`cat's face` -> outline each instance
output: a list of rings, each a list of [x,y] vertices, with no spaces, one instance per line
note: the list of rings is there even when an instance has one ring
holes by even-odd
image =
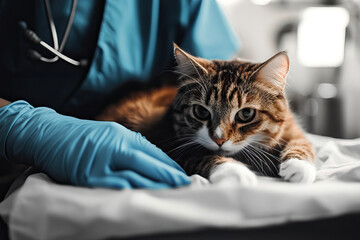
[[[174,103],[174,127],[178,136],[200,145],[220,155],[229,156],[234,155],[251,144],[262,147],[267,146],[273,146],[278,142],[282,127],[288,113],[288,106],[283,93],[286,75],[288,71],[289,63],[286,53],[280,53],[262,64],[256,64],[239,60],[225,61],[211,61],[193,57],[175,46],[175,53],[179,65],[178,70],[181,75],[181,85]]]

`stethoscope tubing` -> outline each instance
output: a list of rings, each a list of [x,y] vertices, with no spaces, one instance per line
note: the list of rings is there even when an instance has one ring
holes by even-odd
[[[63,37],[61,41],[60,48],[59,46],[58,37],[49,2],[49,0],[44,0],[47,17],[49,23],[51,36],[53,40],[54,48],[45,42],[40,39],[34,31],[27,29],[26,22],[19,22],[19,26],[24,30],[24,34],[26,39],[36,44],[40,44],[41,46],[49,51],[55,55],[53,58],[47,58],[43,56],[35,50],[29,49],[28,52],[29,55],[32,59],[39,60],[46,63],[54,63],[60,58],[65,61],[73,65],[78,66],[87,66],[88,63],[86,59],[84,59],[77,61],[67,56],[62,53],[70,33],[73,23],[75,15],[77,4],[77,0],[72,0],[72,6],[70,15],[68,19],[66,28]]]
[[[68,57],[61,53],[62,52],[57,51],[45,42],[43,41],[41,41],[38,43],[48,50],[53,53],[57,55],[57,57],[62,59],[76,66],[80,66],[82,64],[78,61],[76,61]],[[42,58],[39,58],[41,61],[43,57],[40,57]]]

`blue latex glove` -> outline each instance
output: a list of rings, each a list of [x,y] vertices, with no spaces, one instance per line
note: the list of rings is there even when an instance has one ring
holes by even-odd
[[[16,163],[22,163],[34,166],[42,170],[59,182],[70,183],[83,186],[121,188],[161,188],[174,187],[189,184],[190,180],[180,166],[159,149],[144,138],[141,134],[131,131],[116,123],[84,120],[61,115],[48,108],[35,108],[23,101],[17,101],[0,109],[0,157]]]

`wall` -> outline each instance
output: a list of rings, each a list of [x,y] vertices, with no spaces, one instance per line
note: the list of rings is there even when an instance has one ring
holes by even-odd
[[[354,16],[359,13],[357,6],[348,4],[342,5],[351,12],[350,25],[347,32],[347,38],[345,46],[345,57],[343,65],[337,68],[328,68],[305,67],[299,63],[297,56],[297,24],[304,9],[310,6],[320,6],[313,3],[317,1],[282,1],[281,5],[279,1],[263,6],[255,5],[249,0],[218,0],[242,44],[242,48],[238,55],[243,58],[259,61],[264,61],[279,51],[286,50],[290,58],[290,71],[288,77],[287,94],[293,108],[299,116],[304,127],[307,131],[318,134],[344,138],[353,138],[360,137],[360,61],[359,48],[356,43],[360,43],[355,37],[360,28]],[[329,83],[336,87],[337,94],[330,98],[324,98],[319,95],[319,83]],[[280,38],[278,33],[282,33]]]

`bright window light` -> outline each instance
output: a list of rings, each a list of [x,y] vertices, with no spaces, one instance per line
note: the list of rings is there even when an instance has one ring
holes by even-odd
[[[254,4],[259,5],[264,5],[262,6],[267,5],[273,0],[251,0]]]
[[[304,10],[298,29],[298,56],[299,60],[304,66],[313,67],[335,67],[340,66],[343,62],[344,57],[345,35],[345,31],[349,21],[349,14],[346,9],[339,7],[311,7]]]
[[[242,2],[242,0],[217,0],[218,4],[220,5],[227,6],[231,6],[236,4],[240,2]]]

